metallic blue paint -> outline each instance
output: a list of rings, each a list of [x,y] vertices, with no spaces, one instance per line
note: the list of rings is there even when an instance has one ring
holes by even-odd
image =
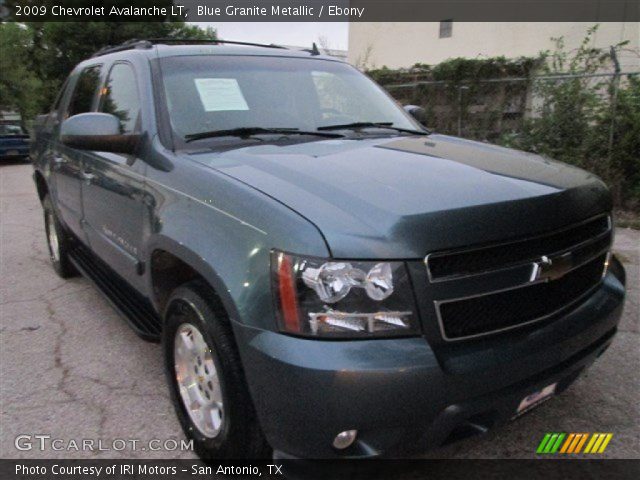
[[[441,135],[321,140],[292,144],[239,145],[234,149],[174,151],[166,127],[167,119],[158,101],[157,55],[264,54],[266,49],[185,46],[128,50],[83,61],[71,75],[71,86],[83,67],[101,62],[106,72],[115,61],[127,60],[134,66],[140,87],[144,144],[136,158],[73,150],[59,144],[59,112],[38,119],[37,143],[31,147],[37,175],[45,181],[65,224],[96,252],[125,280],[160,309],[149,267],[140,275],[137,263],[150,264],[155,251],[168,251],[196,270],[218,293],[231,319],[252,396],[267,438],[275,448],[300,456],[332,456],[331,441],[340,430],[359,429],[358,445],[348,455],[363,456],[390,453],[412,444],[417,447],[440,445],[464,422],[491,425],[507,419],[521,397],[537,386],[560,380],[563,388],[607,346],[619,320],[624,294],[622,267],[617,263],[597,290],[584,304],[558,319],[469,342],[445,343],[440,336],[430,303],[430,290],[423,258],[432,251],[486,243],[550,231],[611,210],[611,200],[605,184],[587,172],[534,155]],[[307,340],[277,333],[270,283],[270,251],[274,249],[320,257],[407,260],[424,334],[416,338],[352,341]],[[89,186],[80,177],[87,166],[94,170],[96,183]],[[63,183],[57,156],[69,159]],[[60,201],[61,195],[71,196],[75,208],[65,208]],[[309,54],[277,51],[277,55],[296,56]],[[68,102],[68,92],[63,95],[62,107]]]

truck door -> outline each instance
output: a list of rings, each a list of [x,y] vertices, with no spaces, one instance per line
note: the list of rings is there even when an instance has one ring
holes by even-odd
[[[125,155],[106,152],[91,152],[87,151],[83,171],[83,195],[84,227],[92,250],[114,270],[135,287],[143,288],[142,279],[137,273],[139,260],[143,256],[140,250],[143,229],[144,187],[145,163],[134,155]],[[139,132],[141,128],[140,98],[136,76],[133,66],[126,62],[117,62],[111,67],[104,87],[101,92],[98,111],[115,115],[120,121],[120,130],[123,134]]]
[[[53,135],[53,140],[51,144],[50,161],[57,206],[64,222],[79,238],[83,239],[83,231],[81,226],[82,216],[82,173],[84,152],[66,146],[61,143],[59,137],[60,127],[56,125]],[[63,120],[74,115],[92,111],[100,83],[101,65],[95,65],[82,69],[73,88],[73,92],[61,118]]]

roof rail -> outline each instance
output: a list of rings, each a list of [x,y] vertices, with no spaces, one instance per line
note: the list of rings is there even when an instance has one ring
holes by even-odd
[[[281,49],[287,49],[287,47],[274,44],[266,44],[220,39],[194,39],[186,38],[188,39],[180,38],[155,38],[147,40],[154,44],[164,43],[181,44],[206,44],[210,43],[215,44],[225,44],[240,45]]]
[[[150,41],[146,40],[131,39],[119,45],[115,46],[106,46],[102,48],[93,54],[92,58],[120,51],[139,48],[142,49],[147,49],[151,48],[153,44]]]
[[[225,44],[240,45],[280,49],[287,49],[287,47],[274,44],[265,44],[219,39],[203,39],[181,38],[152,38],[150,39],[133,39],[116,46],[107,46],[99,50],[92,55],[92,58],[116,52],[133,49],[148,49],[157,44]]]

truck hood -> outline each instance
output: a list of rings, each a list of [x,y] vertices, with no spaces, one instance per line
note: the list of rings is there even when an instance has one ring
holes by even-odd
[[[268,144],[220,152],[194,153],[192,158],[253,187],[291,208],[317,226],[324,237],[333,256],[337,258],[375,258],[418,259],[433,251],[491,242],[553,230],[610,209],[610,193],[601,181],[585,171],[532,154],[442,135],[433,134],[427,137],[399,137],[356,140],[334,139],[283,146]]]

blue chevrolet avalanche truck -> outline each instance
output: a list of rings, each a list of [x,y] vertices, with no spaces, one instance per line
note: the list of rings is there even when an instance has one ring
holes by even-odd
[[[162,343],[168,385],[180,424],[202,458],[260,457],[273,454],[304,458],[404,456],[485,431],[517,417],[563,391],[609,347],[616,333],[625,294],[625,271],[610,251],[613,236],[610,192],[596,176],[582,170],[531,154],[429,132],[370,79],[347,64],[311,51],[294,51],[271,45],[240,45],[219,40],[208,44],[138,41],[104,50],[74,68],[50,113],[39,118],[32,153],[52,264],[62,278],[81,272],[98,287],[141,337]]]

